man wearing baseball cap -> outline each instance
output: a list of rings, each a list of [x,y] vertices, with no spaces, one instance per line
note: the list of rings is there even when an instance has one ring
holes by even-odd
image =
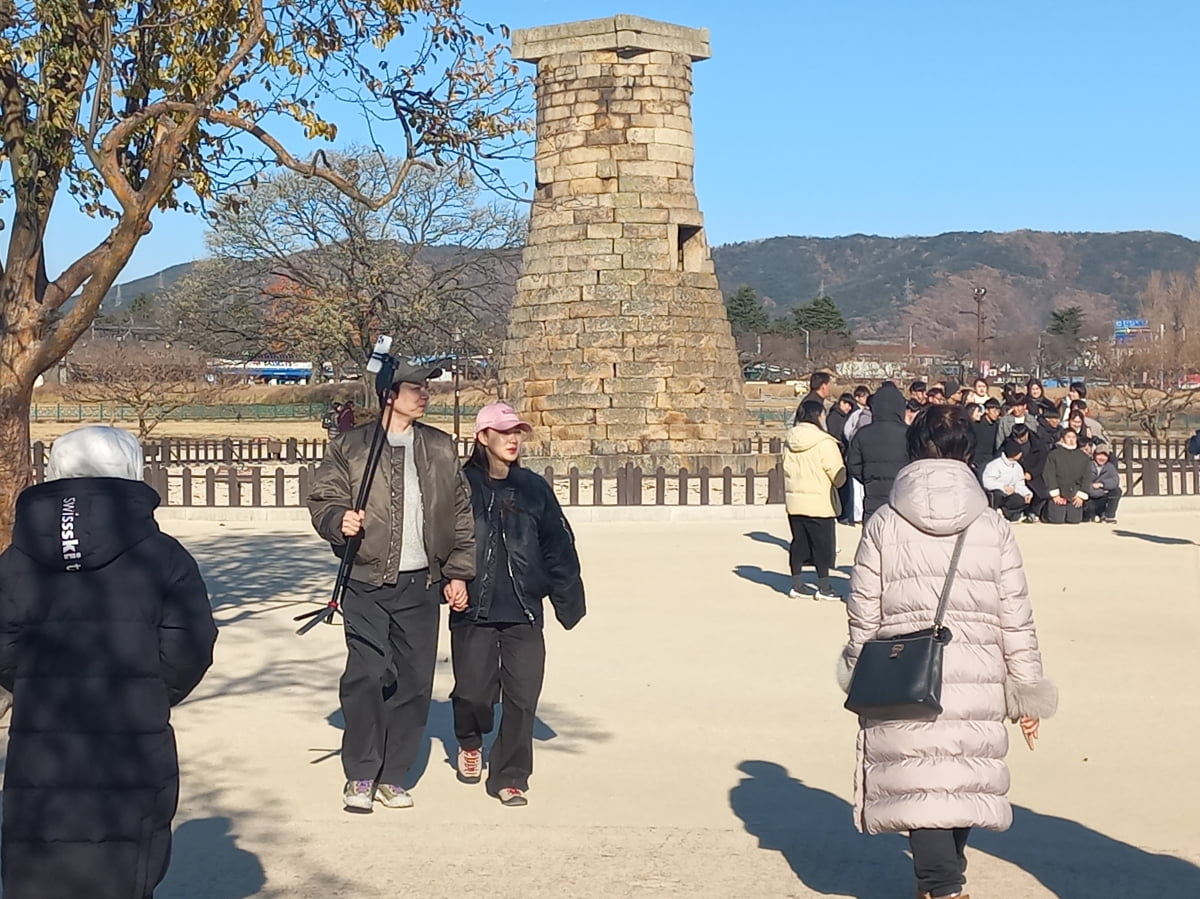
[[[453,605],[466,605],[466,582],[475,576],[475,538],[469,487],[462,473],[453,437],[420,422],[429,400],[428,381],[441,375],[441,369],[400,360],[380,419],[387,438],[364,510],[353,508],[365,470],[376,422],[351,429],[332,441],[315,477],[307,502],[315,529],[338,552],[350,537],[363,534],[342,603],[348,659],[338,692],[345,721],[341,756],[346,779],[342,798],[347,811],[371,812],[374,800],[389,808],[408,808],[414,803],[404,786],[423,739],[431,699],[442,597]]]

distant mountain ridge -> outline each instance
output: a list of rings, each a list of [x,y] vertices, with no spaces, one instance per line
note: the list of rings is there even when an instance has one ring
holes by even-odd
[[[925,339],[975,325],[955,313],[974,308],[972,289],[984,285],[995,332],[1017,333],[1044,328],[1052,310],[1078,304],[1096,322],[1136,313],[1140,295],[1153,271],[1194,272],[1200,263],[1200,242],[1162,232],[953,232],[930,237],[891,238],[858,234],[837,238],[779,237],[715,247],[713,256],[720,283],[727,295],[742,284],[752,286],[780,312],[814,297],[822,290],[836,300],[858,337],[901,334],[912,324]]]
[[[1044,328],[1053,309],[1081,305],[1088,319],[1097,322],[1130,316],[1138,310],[1139,296],[1153,271],[1193,272],[1200,264],[1200,242],[1163,232],[1022,232],[954,232],[928,237],[883,237],[859,234],[833,238],[777,237],[714,247],[712,253],[720,284],[727,295],[742,285],[754,287],[777,315],[816,296],[822,290],[834,298],[858,337],[896,336],[912,326],[922,343],[975,324],[956,313],[973,309],[973,287],[986,286],[990,333],[1023,333]],[[102,308],[111,313],[142,294],[153,297],[191,269],[191,262],[113,287]],[[512,284],[504,284],[502,288],[511,300]]]

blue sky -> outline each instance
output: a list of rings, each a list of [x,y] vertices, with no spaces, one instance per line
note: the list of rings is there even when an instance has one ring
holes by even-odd
[[[616,6],[591,0],[463,0],[465,9],[477,19],[526,27],[627,12],[711,30],[713,58],[696,65],[694,106],[698,190],[711,241],[718,244],[786,234],[828,236],[847,234],[920,235],[956,230],[1161,230],[1200,239],[1200,53],[1200,5],[1189,0],[1131,2],[1062,0],[996,3],[842,0],[818,3],[649,0]],[[159,217],[120,280],[130,280],[203,255],[203,224],[180,214]],[[61,203],[49,247],[49,269],[57,271],[101,236],[104,230]],[[343,136],[353,141],[354,126],[343,121]]]

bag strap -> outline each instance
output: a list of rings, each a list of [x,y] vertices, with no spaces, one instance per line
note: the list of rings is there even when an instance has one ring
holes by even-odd
[[[949,569],[941,593],[934,621],[933,629],[936,634],[942,627],[944,616],[950,593],[968,530],[964,529],[957,537],[951,559]]]

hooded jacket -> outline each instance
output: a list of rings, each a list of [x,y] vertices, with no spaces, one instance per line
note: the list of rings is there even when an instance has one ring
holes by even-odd
[[[847,605],[850,639],[842,654],[839,680],[845,690],[865,641],[908,633],[931,627],[958,533],[968,531],[944,619],[953,636],[945,648],[941,714],[916,721],[860,719],[855,784],[855,825],[867,833],[897,832],[920,828],[982,827],[1001,831],[1011,824],[1005,718],[1050,717],[1057,705],[1057,691],[1044,677],[1022,560],[1010,526],[999,513],[988,509],[984,493],[967,465],[953,460],[930,459],[911,463],[897,477],[889,504],[868,522],[856,555]]]
[[[3,797],[3,887],[5,899],[125,899],[147,897],[166,874],[178,788],[178,764],[169,708],[187,697],[210,666],[216,633],[206,588],[194,560],[175,539],[161,533],[152,515],[159,496],[144,483],[117,478],[70,478],[27,488],[18,499],[12,545],[0,557],[0,682],[14,693]]]
[[[465,612],[451,612],[450,626],[487,623],[497,577],[510,577],[518,600],[530,624],[543,626],[543,599],[549,595],[556,617],[565,629],[571,630],[586,614],[585,595],[573,533],[551,487],[541,476],[518,466],[512,467],[507,478],[494,481],[480,465],[468,464],[463,470],[470,485],[476,537],[476,577],[468,585],[469,604]],[[502,543],[508,571],[497,571],[497,544]]]
[[[1102,465],[1097,464],[1093,458],[1091,466],[1092,473],[1088,488],[1089,497],[1094,499],[1104,497],[1113,491],[1120,488],[1120,477],[1116,466],[1111,458]],[[1100,483],[1101,487],[1097,488],[1091,485],[1095,483]]]
[[[811,422],[793,425],[788,431],[783,459],[786,510],[788,515],[799,515],[816,518],[837,518],[841,513],[841,506],[837,490],[846,481],[846,471],[836,439]]]
[[[871,423],[858,430],[851,442],[846,458],[846,467],[849,475],[864,485],[863,511],[864,521],[886,503],[895,477],[908,461],[906,438],[907,427],[904,421],[905,399],[895,385],[887,382],[868,401],[872,416]]]

